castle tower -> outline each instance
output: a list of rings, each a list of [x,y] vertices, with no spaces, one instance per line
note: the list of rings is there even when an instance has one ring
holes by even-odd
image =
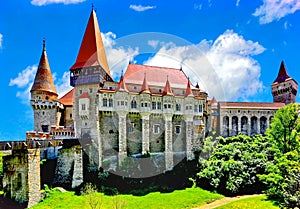
[[[75,128],[75,135],[81,140],[81,144],[84,148],[89,150],[88,154],[90,157],[90,161],[89,165],[91,169],[101,166],[101,142],[99,132],[98,102],[97,95],[99,87],[102,87],[105,81],[113,81],[108,65],[99,27],[95,11],[92,9],[76,60],[74,65],[70,69],[70,83],[74,88],[74,97],[73,112]],[[87,95],[89,96],[82,96]]]
[[[271,86],[272,90],[273,100],[275,102],[281,102],[287,104],[296,102],[296,96],[298,88],[298,83],[292,78],[288,75],[284,62],[282,60],[280,67],[277,78],[275,80],[272,84]]]
[[[50,126],[54,125],[58,126],[60,121],[61,114],[58,110],[63,108],[61,104],[57,100],[58,95],[55,88],[46,51],[45,40],[43,40],[43,49],[38,68],[33,85],[31,89],[31,105],[34,111],[34,130],[38,132],[50,132]]]

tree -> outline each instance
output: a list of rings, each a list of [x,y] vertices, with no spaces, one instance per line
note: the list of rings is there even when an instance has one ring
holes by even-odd
[[[262,182],[258,179],[257,174],[265,174],[267,163],[273,155],[272,145],[268,141],[267,137],[259,135],[252,137],[242,135],[235,136],[226,138],[220,137],[217,146],[213,149],[215,143],[212,143],[210,139],[204,143],[203,151],[208,152],[212,152],[209,158],[206,153],[200,156],[199,164],[200,172],[196,175],[198,176],[197,183],[201,186],[212,190],[216,190],[221,193],[228,195],[247,193],[259,192],[263,189]],[[209,159],[200,158],[204,156]]]
[[[300,148],[299,136],[300,130],[300,116],[299,118],[300,110],[300,105],[298,104],[293,103],[283,107],[276,112],[271,122],[270,127],[267,131],[267,134],[270,139],[282,153],[286,153]]]
[[[267,166],[267,173],[259,176],[260,179],[266,184],[267,188],[265,192],[269,198],[278,202],[281,206],[289,208],[300,207],[300,188],[299,184],[300,168],[300,145],[299,141],[300,133],[300,119],[299,115],[300,111],[300,106],[297,104],[290,104],[277,111],[272,120],[270,127],[267,131],[267,135],[272,143],[274,150],[277,150],[273,161],[269,162]]]

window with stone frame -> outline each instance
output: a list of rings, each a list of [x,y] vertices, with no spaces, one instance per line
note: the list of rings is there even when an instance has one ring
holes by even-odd
[[[175,128],[175,134],[180,134],[181,132],[181,126],[180,125],[176,125]]]
[[[84,110],[82,111],[86,110],[86,104],[82,104],[81,106],[81,110]]]
[[[154,124],[153,127],[153,133],[155,134],[159,134],[160,132],[160,125],[158,124]]]
[[[110,98],[109,101],[109,107],[113,107],[113,99]]]
[[[106,107],[108,106],[108,102],[107,98],[103,98],[103,106]]]
[[[203,108],[202,104],[199,104],[199,112],[203,112]]]
[[[181,111],[181,105],[177,103],[176,106],[176,111]]]
[[[162,105],[161,102],[157,102],[157,109],[160,109],[158,110],[162,109]]]
[[[155,110],[156,109],[156,105],[157,103],[156,102],[152,102],[152,110]]]
[[[137,102],[134,100],[132,100],[131,103],[131,108],[133,108],[133,109],[137,108]]]
[[[133,132],[136,125],[135,123],[131,122],[128,127],[128,132],[131,133]]]

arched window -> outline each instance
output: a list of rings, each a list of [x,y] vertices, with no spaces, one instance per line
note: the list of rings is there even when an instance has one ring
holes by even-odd
[[[253,116],[252,118],[251,116],[251,130],[250,135],[252,136],[258,133],[257,127],[258,123],[257,125],[258,120],[257,122],[257,117]]]
[[[241,133],[245,135],[248,135],[248,118],[245,116],[244,115],[241,119]]]
[[[263,116],[260,118],[260,134],[264,134],[266,130],[267,126],[267,118]]]
[[[223,131],[222,135],[225,137],[228,137],[229,135],[229,117],[228,116],[224,116],[223,119]]]
[[[232,134],[230,134],[234,136],[238,134],[238,117],[237,116],[233,116],[232,119]]]

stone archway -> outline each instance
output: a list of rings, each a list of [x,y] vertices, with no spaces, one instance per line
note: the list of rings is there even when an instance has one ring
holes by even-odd
[[[250,135],[252,136],[256,134],[258,134],[258,123],[257,125],[258,121],[256,116],[252,116],[254,117],[251,117],[251,130]]]
[[[229,135],[229,117],[228,116],[224,116],[223,119],[223,131],[222,135],[225,137],[228,137]]]
[[[234,136],[238,134],[238,117],[237,116],[233,116],[232,119],[232,131],[231,135]]]
[[[245,135],[248,135],[248,128],[249,130],[248,125],[248,118],[245,116],[244,115],[241,119],[241,133]]]
[[[259,129],[260,133],[260,134],[264,134],[266,130],[267,126],[267,118],[264,116],[263,115],[260,119],[260,131]]]

